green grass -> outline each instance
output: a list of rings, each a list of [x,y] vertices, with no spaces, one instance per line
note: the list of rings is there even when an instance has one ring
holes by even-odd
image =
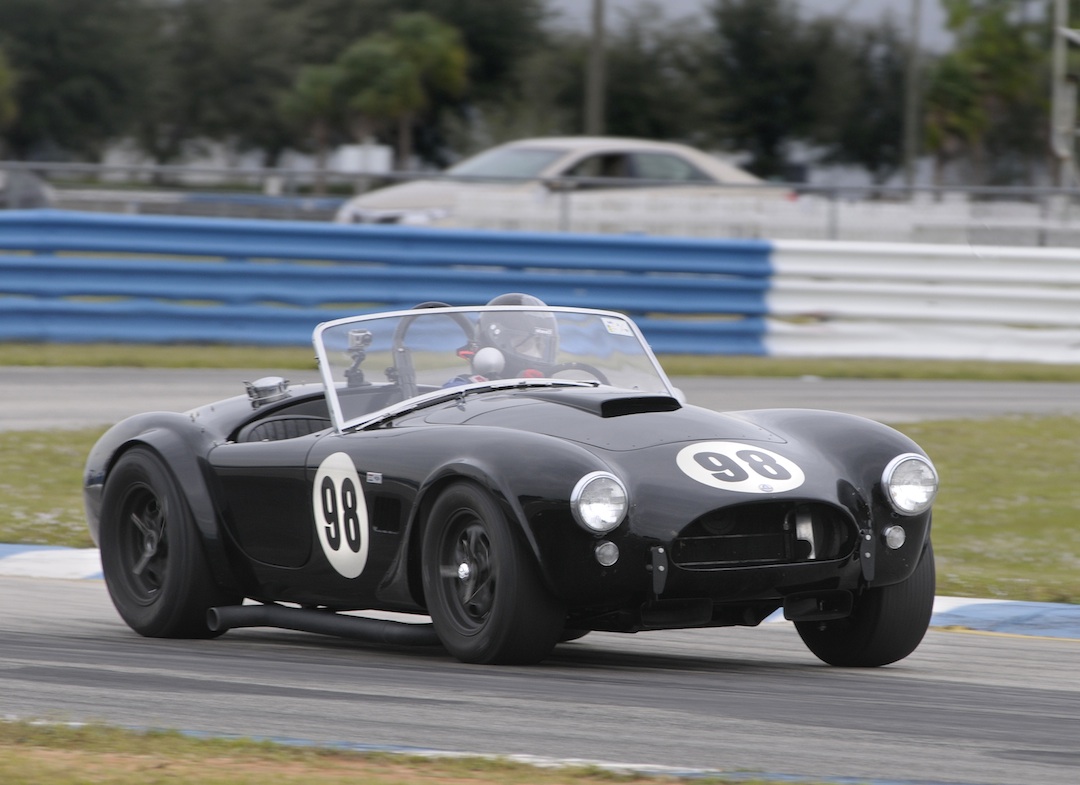
[[[81,496],[82,474],[87,455],[102,431],[98,428],[78,431],[55,430],[45,431],[0,431],[0,543],[21,543],[91,547],[92,543],[86,529]]]
[[[686,780],[616,772],[593,767],[542,768],[501,759],[476,757],[454,758],[431,758],[382,753],[363,753],[244,740],[198,739],[172,732],[136,732],[96,725],[80,726],[0,721],[0,781],[7,785],[82,785],[87,782],[114,785],[282,785],[387,785],[451,783],[458,785],[480,785],[488,783],[531,785],[557,785],[561,783],[624,783],[628,785],[656,785],[680,783]],[[775,785],[772,781],[739,779],[741,785]],[[706,778],[693,781],[707,785],[732,781],[724,779]]]
[[[934,508],[933,536],[937,561],[939,593],[948,595],[1080,603],[1080,482],[1080,417],[1009,417],[980,422],[969,421],[923,422],[899,426],[920,444],[933,459],[941,477],[941,489]]]

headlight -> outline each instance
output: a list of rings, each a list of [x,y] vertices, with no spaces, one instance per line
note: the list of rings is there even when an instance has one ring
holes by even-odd
[[[930,508],[936,495],[938,487],[938,475],[929,460],[917,454],[901,454],[888,463],[882,475],[882,483],[889,501],[897,513],[910,516],[919,514]]]
[[[575,486],[570,499],[572,509],[576,519],[583,527],[592,532],[601,533],[610,531],[618,526],[624,518],[628,507],[627,494],[624,486],[615,476],[607,472],[593,472],[581,478]]]

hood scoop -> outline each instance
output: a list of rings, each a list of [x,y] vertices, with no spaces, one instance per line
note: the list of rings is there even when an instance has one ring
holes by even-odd
[[[582,391],[578,389],[559,388],[547,390],[532,390],[518,394],[520,396],[569,406],[605,418],[617,417],[635,414],[677,411],[683,405],[674,397],[661,394],[647,394],[628,392],[623,393],[599,390]]]

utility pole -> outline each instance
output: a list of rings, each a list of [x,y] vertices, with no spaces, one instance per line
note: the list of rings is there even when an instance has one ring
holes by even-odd
[[[905,186],[910,189],[915,185],[915,172],[919,151],[919,132],[921,127],[919,110],[920,98],[919,78],[921,69],[920,43],[922,0],[912,0],[909,46],[906,66],[903,129],[903,166]]]
[[[1067,66],[1068,42],[1080,44],[1080,34],[1068,27],[1068,0],[1054,0],[1051,102],[1051,149],[1058,163],[1057,180],[1058,187],[1071,187],[1075,182],[1075,158],[1077,85],[1075,79],[1069,76]]]
[[[584,134],[593,136],[600,135],[604,132],[605,74],[604,11],[604,0],[593,0],[592,13],[592,32],[587,62],[584,116],[585,120]]]

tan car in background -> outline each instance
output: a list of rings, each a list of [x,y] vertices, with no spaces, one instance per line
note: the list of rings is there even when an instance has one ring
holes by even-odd
[[[553,137],[526,139],[497,146],[459,163],[440,174],[371,191],[347,201],[336,214],[336,222],[460,226],[482,224],[486,213],[530,211],[554,214],[594,209],[602,198],[604,209],[617,213],[624,207],[643,204],[643,199],[663,198],[679,188],[680,197],[694,200],[790,198],[791,194],[709,154],[681,144],[612,137]]]

